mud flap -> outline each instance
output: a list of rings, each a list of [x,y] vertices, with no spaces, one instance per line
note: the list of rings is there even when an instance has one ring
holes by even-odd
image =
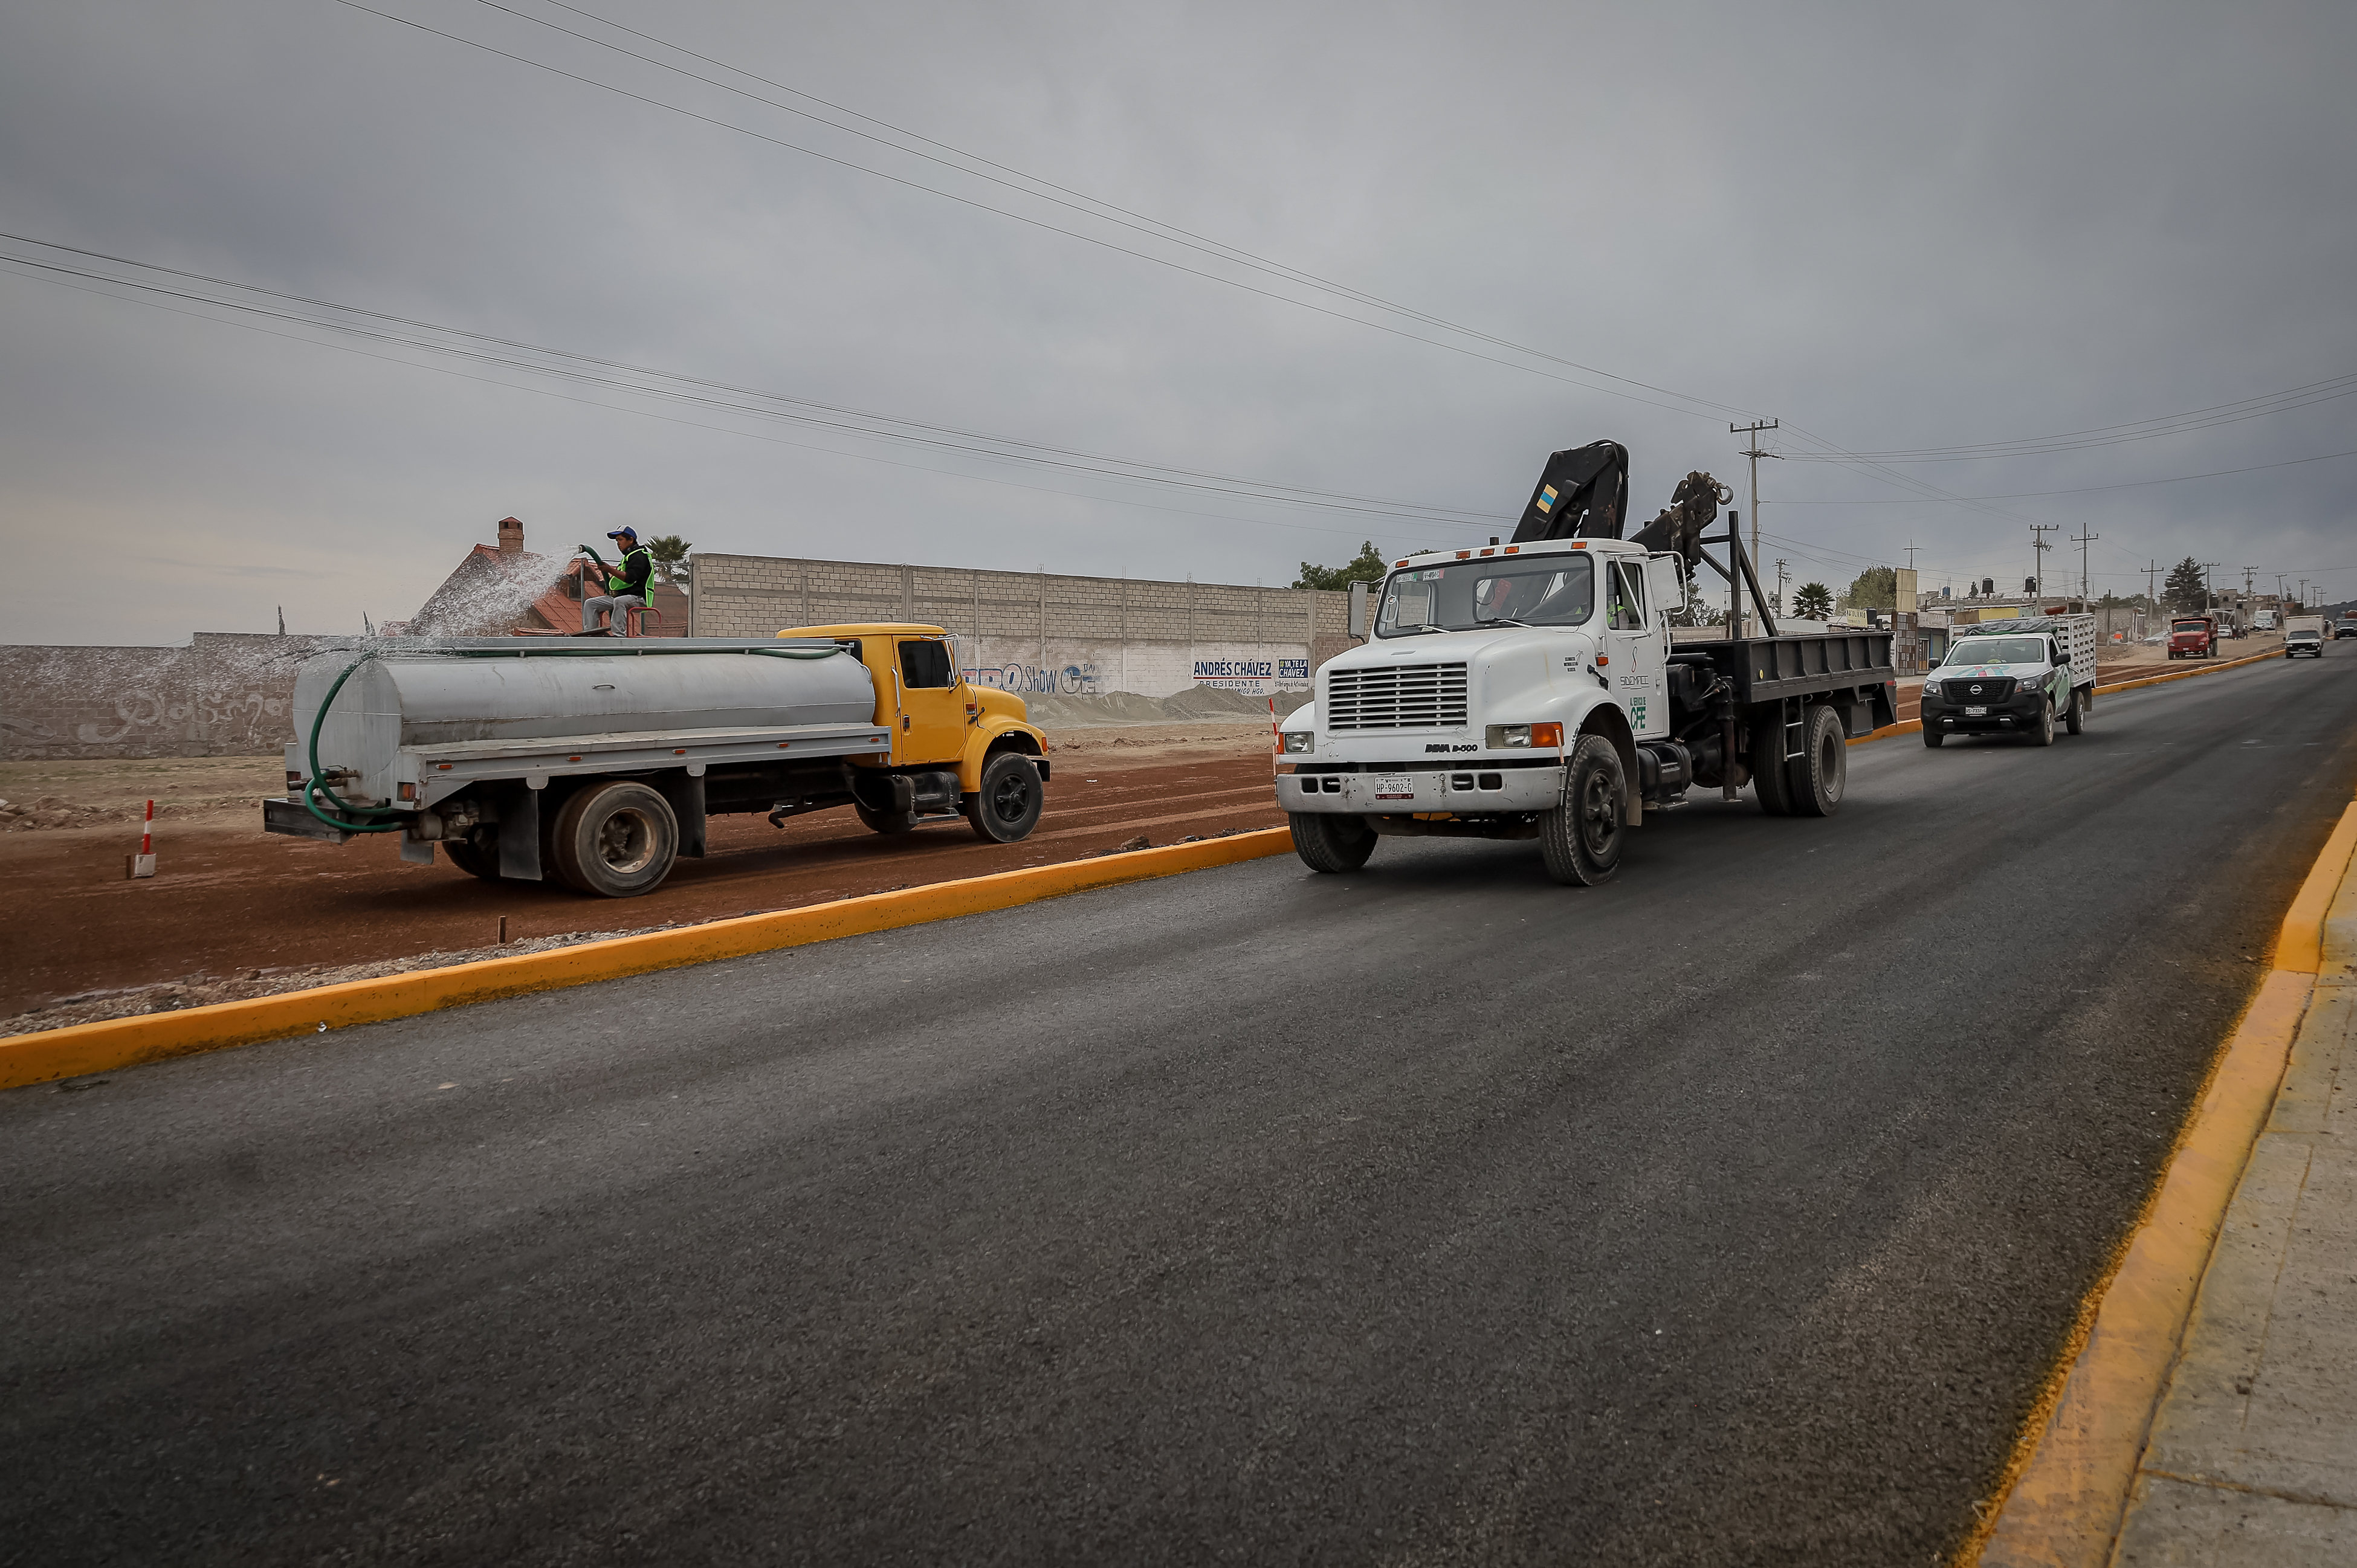
[[[544,876],[540,855],[540,808],[542,792],[518,782],[504,786],[497,795],[499,831],[497,836],[500,877],[510,879],[542,881]]]

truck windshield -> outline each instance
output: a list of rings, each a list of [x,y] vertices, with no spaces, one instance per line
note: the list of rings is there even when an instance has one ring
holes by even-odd
[[[2202,620],[2181,620],[2174,623],[2172,629],[2176,633],[2201,632],[2209,629],[2209,622]]]
[[[1457,632],[1491,625],[1573,626],[1587,623],[1595,608],[1593,559],[1584,553],[1522,561],[1477,560],[1395,574],[1386,585],[1376,621],[1378,638],[1400,637],[1436,628]]]
[[[1961,640],[1952,647],[1943,663],[1948,665],[2045,663],[2046,650],[2043,639],[2032,637],[1975,637]]]

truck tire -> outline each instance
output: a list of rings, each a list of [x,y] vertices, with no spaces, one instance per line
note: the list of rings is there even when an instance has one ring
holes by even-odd
[[[1789,764],[1788,797],[1793,815],[1827,818],[1837,813],[1846,789],[1847,745],[1846,729],[1840,714],[1829,704],[1817,704],[1809,710],[1803,754]]]
[[[652,787],[632,780],[608,780],[586,786],[571,796],[559,811],[552,837],[553,858],[559,878],[580,892],[612,897],[634,897],[651,891],[664,880],[675,861],[680,841],[678,823],[670,803]]]
[[[1317,813],[1288,813],[1288,824],[1298,858],[1316,873],[1339,874],[1356,871],[1366,864],[1380,836],[1359,817],[1342,814]]]
[[[1604,736],[1590,735],[1580,737],[1567,763],[1566,798],[1557,807],[1541,817],[1541,846],[1546,869],[1554,881],[1567,886],[1597,886],[1609,882],[1617,872],[1625,843],[1626,827],[1622,813],[1626,793],[1625,774],[1617,748]]]
[[[1754,723],[1750,726],[1751,746],[1749,764],[1756,800],[1764,813],[1781,816],[1792,815],[1793,806],[1789,772],[1782,756],[1783,727],[1781,722]]]
[[[2078,736],[2083,733],[2086,724],[2085,700],[2079,690],[2074,689],[2071,693],[2065,723],[2068,733],[2072,736]]]
[[[915,824],[914,811],[878,811],[855,801],[855,810],[859,821],[872,831],[886,834],[902,834],[913,831]]]
[[[467,836],[442,841],[442,847],[454,866],[479,879],[495,881],[500,879],[500,863],[495,827],[477,827]]]
[[[1937,748],[1941,746],[1945,737],[1944,733],[1926,723],[1921,731],[1922,741],[1927,748]]]
[[[1029,835],[1043,810],[1043,792],[1038,772],[1028,758],[1017,753],[1003,752],[987,759],[979,779],[980,789],[966,800],[964,811],[976,836],[987,843],[1014,843]]]
[[[2025,734],[2026,743],[2035,746],[2051,746],[2056,737],[2056,725],[2053,703],[2050,696],[2041,703],[2037,721]]]

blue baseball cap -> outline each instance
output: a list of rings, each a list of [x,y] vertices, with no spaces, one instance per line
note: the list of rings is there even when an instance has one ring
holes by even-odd
[[[618,530],[609,532],[606,536],[610,540],[620,540],[626,538],[635,542],[638,537],[633,527],[626,526]]]

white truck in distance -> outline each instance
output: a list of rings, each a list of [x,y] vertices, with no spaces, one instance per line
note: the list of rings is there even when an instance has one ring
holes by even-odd
[[[1840,806],[1848,738],[1895,720],[1895,682],[1888,631],[1735,638],[1704,628],[1699,640],[1674,640],[1664,610],[1685,605],[1684,571],[1700,555],[1700,543],[1721,542],[1758,600],[1757,584],[1730,538],[1700,539],[1698,524],[1668,552],[1612,537],[1551,538],[1413,556],[1397,562],[1374,597],[1371,642],[1329,660],[1318,672],[1314,700],[1282,723],[1277,792],[1302,861],[1320,873],[1356,871],[1384,835],[1539,838],[1548,873],[1563,884],[1601,884],[1617,871],[1628,830],[1684,803],[1690,786],[1718,787],[1730,800],[1747,782],[1768,814],[1831,816]],[[1555,490],[1544,488],[1534,509],[1551,507]]]
[[[2319,616],[2294,616],[2287,617],[2285,624],[2285,655],[2287,659],[2304,653],[2318,658],[2322,657],[2325,636],[2325,618]]]

